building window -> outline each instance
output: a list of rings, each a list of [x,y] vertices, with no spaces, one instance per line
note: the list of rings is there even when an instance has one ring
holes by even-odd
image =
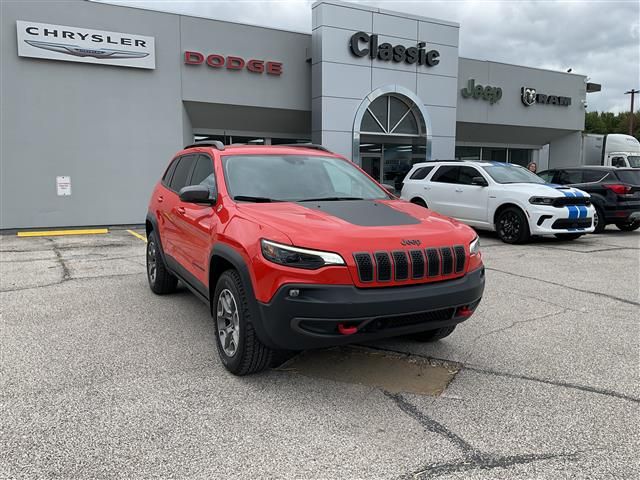
[[[480,160],[481,151],[481,147],[456,146],[455,151],[455,158],[458,160]]]
[[[509,163],[520,165],[524,167],[527,167],[531,161],[532,157],[532,149],[509,149]]]
[[[523,149],[496,147],[474,146],[456,146],[455,151],[455,158],[458,160],[472,160],[495,161],[512,163],[526,167],[532,161],[533,153],[533,149]]]
[[[503,148],[483,147],[481,155],[482,160],[489,161],[507,162],[507,149]]]

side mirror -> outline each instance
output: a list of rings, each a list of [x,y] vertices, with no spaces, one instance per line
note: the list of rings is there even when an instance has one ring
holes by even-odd
[[[179,197],[181,201],[186,203],[207,204],[212,205],[216,203],[217,197],[217,192],[213,189],[210,188],[205,185],[190,185],[182,188],[179,192]]]
[[[484,187],[488,186],[488,183],[484,177],[480,176],[477,176],[472,178],[471,183],[473,185],[481,186]]]

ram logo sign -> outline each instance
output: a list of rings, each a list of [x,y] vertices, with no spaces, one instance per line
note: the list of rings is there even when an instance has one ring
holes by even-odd
[[[22,57],[41,58],[45,59],[100,64],[149,69],[155,69],[155,46],[154,37],[65,26],[23,21],[17,21],[18,55]]]

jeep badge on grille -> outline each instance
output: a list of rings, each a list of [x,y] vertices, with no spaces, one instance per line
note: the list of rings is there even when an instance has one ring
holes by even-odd
[[[416,239],[405,239],[401,240],[401,245],[406,246],[419,246],[421,245],[421,241]]]

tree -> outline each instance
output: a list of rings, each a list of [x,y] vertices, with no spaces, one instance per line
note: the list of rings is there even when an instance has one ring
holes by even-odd
[[[628,133],[629,123],[631,115],[628,111],[617,114],[610,112],[600,112],[594,111],[585,113],[585,133],[609,134],[610,133]],[[640,139],[640,110],[634,113],[634,128],[633,137]]]

